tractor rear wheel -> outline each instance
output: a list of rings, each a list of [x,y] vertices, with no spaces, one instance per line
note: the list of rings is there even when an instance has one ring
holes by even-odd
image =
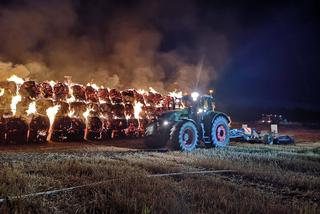
[[[190,120],[182,120],[177,123],[172,127],[170,135],[170,144],[172,148],[172,149],[184,151],[188,151],[189,152],[196,148],[198,144],[199,138],[198,130],[195,124],[195,123]]]
[[[217,147],[224,147],[228,145],[230,140],[229,128],[227,119],[223,116],[218,116],[212,121],[211,134],[212,146]]]

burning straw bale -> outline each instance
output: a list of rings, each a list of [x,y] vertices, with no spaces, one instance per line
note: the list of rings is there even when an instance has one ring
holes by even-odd
[[[33,99],[37,98],[40,93],[39,87],[38,86],[35,81],[26,81],[20,86],[19,90],[19,94],[23,97],[25,98],[29,98]]]
[[[47,141],[47,137],[49,133],[50,123],[49,119],[47,116],[37,115],[33,115],[33,116],[29,125],[29,130],[28,141],[34,143],[39,143],[39,142],[43,143]]]
[[[23,143],[27,142],[28,129],[28,125],[26,120],[22,118],[18,117],[13,117],[9,118],[6,118],[6,127],[5,131],[6,135],[6,143],[10,143],[8,144],[15,143]]]
[[[69,80],[64,82],[47,81],[38,83],[32,80],[24,80],[16,76],[11,76],[8,81],[0,82],[0,102],[1,106],[0,113],[1,118],[0,125],[0,138],[1,142],[13,143],[24,142],[46,142],[47,140],[62,141],[80,141],[84,139],[93,140],[109,139],[113,137],[128,136],[139,136],[143,135],[145,125],[162,112],[173,108],[175,97],[162,95],[151,88],[149,92],[142,90],[129,89],[121,91],[114,88],[110,89],[90,83],[85,86],[73,83]]]
[[[38,85],[39,91],[39,96],[43,98],[52,98],[53,96],[53,90],[51,85],[49,85],[51,84],[47,82],[43,82]]]
[[[85,90],[86,100],[90,102],[99,102],[98,93],[98,92],[94,87],[90,86],[86,86]]]
[[[109,96],[109,92],[108,89],[104,88],[100,88],[98,91],[98,95],[100,103],[111,103]]]
[[[67,100],[66,99],[69,93],[69,89],[67,85],[67,84],[59,82],[55,84],[53,89],[54,93],[54,96],[57,101],[63,100]]]
[[[76,100],[83,101],[87,100],[86,99],[86,90],[83,86],[79,85],[75,85],[71,86],[71,88],[73,93],[73,97],[74,96]]]

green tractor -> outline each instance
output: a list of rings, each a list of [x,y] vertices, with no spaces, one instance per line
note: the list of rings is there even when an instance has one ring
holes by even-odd
[[[186,96],[182,98],[185,108],[166,112],[160,115],[157,120],[151,123],[146,127],[145,138],[145,144],[150,148],[159,148],[168,147],[174,150],[191,151],[197,147],[201,140],[207,147],[226,147],[229,143],[229,125],[231,121],[227,115],[223,113],[214,111],[214,106],[213,97],[208,95],[199,96],[196,92],[190,95],[192,96]]]

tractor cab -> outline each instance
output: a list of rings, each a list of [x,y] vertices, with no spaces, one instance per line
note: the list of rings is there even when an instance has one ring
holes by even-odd
[[[215,110],[215,104],[212,96],[208,95],[204,95],[198,98],[192,98],[191,96],[187,95],[182,98],[182,101],[185,107],[188,108],[189,118],[191,118],[197,121],[203,120],[205,116],[206,116]]]

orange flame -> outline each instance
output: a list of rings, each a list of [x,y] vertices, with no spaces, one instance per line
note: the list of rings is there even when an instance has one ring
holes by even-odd
[[[47,137],[48,142],[51,138],[53,125],[55,118],[55,117],[58,112],[60,108],[60,105],[56,105],[52,107],[49,107],[46,111],[46,113],[49,119],[50,123],[49,133]]]
[[[5,91],[5,89],[4,88],[0,88],[0,96],[3,96]]]
[[[21,96],[19,95],[15,95],[17,96],[13,96],[12,99],[10,106],[12,114],[13,114],[14,117],[16,113],[16,108],[17,102],[18,104],[21,100]]]
[[[140,114],[141,113],[143,104],[142,104],[139,102],[135,102],[134,109],[134,117],[137,119],[141,119]]]
[[[16,83],[18,85],[22,85],[24,82],[25,81],[21,78],[15,75],[13,75],[6,80],[11,81],[12,81]]]
[[[27,108],[26,112],[28,116],[32,114],[35,114],[37,112],[36,109],[36,102],[31,102],[29,105],[28,110]]]

